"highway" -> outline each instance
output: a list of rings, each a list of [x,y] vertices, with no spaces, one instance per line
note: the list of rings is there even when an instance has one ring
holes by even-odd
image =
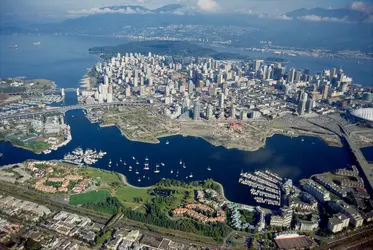
[[[150,106],[150,104],[145,102],[114,102],[110,103],[90,104],[82,104],[67,106],[53,108],[45,109],[41,111],[35,112],[22,112],[14,114],[8,115],[0,115],[0,119],[15,119],[20,118],[37,116],[49,113],[64,113],[71,110],[87,109],[94,108],[119,107],[117,106],[132,107],[145,107]]]

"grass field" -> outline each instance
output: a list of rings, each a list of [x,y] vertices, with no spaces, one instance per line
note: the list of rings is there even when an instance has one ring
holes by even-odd
[[[94,168],[83,168],[80,173],[91,178],[96,182],[99,182],[101,186],[102,185],[106,184],[110,186],[113,182],[121,183],[121,181],[119,177],[116,173],[98,169]]]
[[[120,201],[124,202],[135,203],[134,198],[141,198],[143,201],[144,202],[148,200],[150,196],[147,189],[138,189],[125,186],[127,187],[119,187],[116,191],[115,197],[119,199]]]
[[[106,190],[99,190],[97,191],[93,191],[88,193],[73,195],[70,196],[70,201],[68,202],[72,205],[77,205],[90,203],[95,202],[99,202],[103,201],[108,197],[110,196],[109,192]]]

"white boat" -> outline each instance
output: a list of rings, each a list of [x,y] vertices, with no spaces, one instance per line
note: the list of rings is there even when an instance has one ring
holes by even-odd
[[[137,160],[136,162],[137,166],[139,163]]]
[[[145,179],[145,175],[144,174],[143,179]]]
[[[119,166],[117,162],[116,166]]]
[[[125,167],[127,165],[125,161],[123,164]]]
[[[186,166],[184,162],[182,167],[185,168],[186,168]]]
[[[146,155],[145,161],[148,161],[149,160],[147,156]]]
[[[122,162],[122,159],[120,157],[120,162]]]
[[[304,142],[304,139],[302,137],[301,141]]]
[[[165,166],[165,164],[163,163],[160,164],[163,166]]]
[[[110,165],[112,162],[110,158],[109,163]]]
[[[207,170],[210,171],[211,171],[211,167],[208,167]]]
[[[186,176],[185,179],[188,179],[188,176]]]
[[[167,140],[165,144],[168,145],[170,142]]]
[[[157,163],[156,168],[154,171],[154,173],[159,174],[157,173],[161,173],[160,172],[159,168],[158,170],[159,166]]]
[[[173,174],[173,170],[171,169],[170,173]]]
[[[48,149],[43,151],[44,154],[48,154],[52,152],[52,151]]]
[[[181,159],[179,164],[181,164],[179,165],[183,164],[182,160]]]
[[[144,166],[144,170],[149,170],[149,163],[147,162],[145,162]]]
[[[189,178],[193,178],[193,174],[191,173],[189,176]]]
[[[142,179],[138,178],[138,182],[141,182],[141,180]]]
[[[133,155],[132,159],[135,160],[136,159]]]
[[[135,173],[138,175],[139,175],[139,171],[137,169]]]

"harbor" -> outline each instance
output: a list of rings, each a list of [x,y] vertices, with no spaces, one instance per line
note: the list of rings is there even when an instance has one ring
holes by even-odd
[[[82,148],[77,148],[72,151],[72,152],[65,155],[63,160],[68,163],[72,163],[72,164],[81,166],[86,165],[90,166],[98,162],[98,160],[103,158],[107,153],[102,151],[97,152],[96,150],[88,149],[84,151]]]
[[[256,202],[261,204],[265,204],[273,206],[281,206],[281,187],[283,180],[280,176],[267,170],[263,171],[255,171],[254,174],[248,172],[240,174],[239,183],[250,186],[250,192]]]

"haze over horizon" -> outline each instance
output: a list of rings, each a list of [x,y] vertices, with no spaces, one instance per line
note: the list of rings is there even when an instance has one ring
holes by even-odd
[[[48,1],[38,0],[31,1],[27,0],[2,0],[0,15],[1,22],[10,22],[13,20],[42,21],[60,20],[93,14],[112,13],[108,10],[100,10],[101,7],[112,6],[135,5],[146,7],[146,8],[153,9],[169,4],[185,4],[187,9],[205,13],[241,13],[261,15],[281,16],[288,12],[301,8],[315,8],[319,7],[329,9],[334,9],[343,8],[361,11],[371,15],[373,14],[373,5],[371,1],[365,0],[358,1],[350,0],[316,0],[312,1],[308,0],[235,0],[231,1],[225,0],[178,0],[174,1],[168,0],[138,0],[134,1],[128,0],[95,0],[89,1],[83,0],[79,1],[65,0],[52,0]]]

